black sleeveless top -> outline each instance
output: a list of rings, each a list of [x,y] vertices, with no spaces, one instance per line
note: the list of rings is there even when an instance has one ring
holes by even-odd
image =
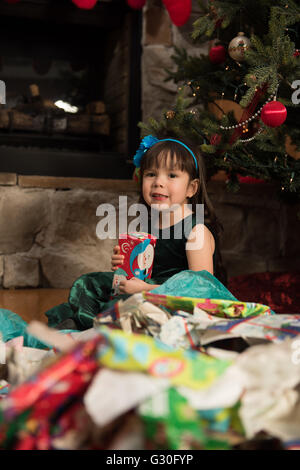
[[[189,270],[186,252],[186,245],[187,239],[192,229],[197,223],[195,214],[191,214],[181,221],[174,225],[165,229],[152,230],[153,235],[157,237],[151,283],[155,280],[159,284],[165,281],[172,276],[184,270]],[[227,283],[225,271],[223,267],[219,245],[219,239],[211,224],[205,223],[205,225],[211,232],[215,240],[215,250],[213,256],[213,260],[214,276],[225,285]]]

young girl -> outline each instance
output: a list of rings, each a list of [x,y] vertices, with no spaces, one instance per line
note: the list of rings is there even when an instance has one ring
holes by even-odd
[[[197,271],[206,270],[225,283],[218,243],[218,235],[221,228],[207,194],[203,159],[197,150],[181,140],[169,138],[159,140],[152,136],[148,136],[143,139],[134,159],[140,184],[140,202],[148,208],[148,223],[146,227],[141,227],[141,231],[154,233],[157,237],[152,274],[152,278],[146,282],[135,278],[121,281],[119,288],[121,294],[111,300],[113,272],[100,272],[86,274],[77,279],[70,290],[69,302],[53,308],[46,313],[49,325],[61,328],[88,328],[92,326],[94,316],[111,306],[116,301],[138,292],[154,289],[175,274],[187,269]],[[112,271],[122,264],[123,260],[118,246],[115,246],[112,258]],[[205,224],[197,218],[197,204],[204,204]],[[60,321],[72,318],[71,322]],[[151,219],[155,214],[155,224]]]

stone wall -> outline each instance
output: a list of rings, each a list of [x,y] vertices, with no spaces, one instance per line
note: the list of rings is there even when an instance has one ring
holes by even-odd
[[[96,214],[96,209],[100,204],[109,202],[118,207],[118,196],[129,192],[129,204],[136,199],[135,184],[130,181],[66,178],[37,177],[2,174],[0,178],[0,234],[0,281],[2,287],[45,287],[68,288],[79,275],[89,272],[110,270],[110,259],[115,240],[99,240],[96,235],[96,226],[100,219]]]
[[[88,272],[110,270],[110,260],[115,240],[99,240],[96,235],[96,227],[100,219],[96,214],[96,209],[100,204],[109,202],[114,205],[118,215],[119,195],[128,195],[128,206],[138,200],[135,183],[127,180],[112,180],[19,176],[12,174],[0,174],[0,286],[5,288],[26,287],[44,287],[69,288],[77,277]],[[224,182],[211,181],[208,186],[209,194],[224,228],[221,246],[224,263],[230,277],[241,274],[270,271],[300,271],[300,246],[298,242],[300,233],[300,222],[296,215],[300,207],[288,207],[278,201],[273,187],[268,185],[242,185],[240,193],[229,193]]]
[[[270,184],[241,184],[240,192],[232,193],[226,190],[226,184],[222,182],[209,182],[209,191],[211,200],[224,227],[224,232],[221,243],[221,247],[224,263],[228,273],[228,277],[244,274],[263,272],[283,272],[300,271],[300,246],[299,242],[300,236],[300,205],[288,205],[280,201],[274,186]]]

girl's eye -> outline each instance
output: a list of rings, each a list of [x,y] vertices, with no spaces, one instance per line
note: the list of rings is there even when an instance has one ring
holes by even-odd
[[[150,177],[151,177],[155,176],[154,172],[147,172],[146,171],[145,176]]]
[[[169,176],[172,178],[176,178],[177,176],[178,175],[174,173],[170,173]]]

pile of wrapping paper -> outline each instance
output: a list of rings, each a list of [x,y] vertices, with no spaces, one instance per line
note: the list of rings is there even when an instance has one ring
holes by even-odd
[[[0,353],[5,359],[0,366],[0,449],[169,449],[295,449],[300,447],[300,315],[275,315],[268,306],[231,300],[190,298],[144,292],[121,301],[95,318],[94,327],[82,332],[53,330],[38,322],[29,323],[28,332],[37,338],[44,348],[23,347],[21,336],[0,345]],[[240,353],[234,348],[217,347],[238,340],[243,341],[245,345]]]

